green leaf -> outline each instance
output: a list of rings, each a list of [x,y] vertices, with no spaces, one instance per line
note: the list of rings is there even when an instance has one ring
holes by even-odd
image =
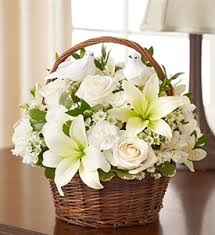
[[[59,55],[56,51],[55,53],[55,60],[58,60],[59,59]]]
[[[68,121],[64,123],[62,128],[65,135],[69,136],[69,133],[72,122],[72,120],[68,120]]]
[[[197,139],[195,146],[200,146],[206,143],[208,139],[208,135],[204,134],[202,136]]]
[[[103,58],[106,58],[106,47],[103,43],[102,45],[101,52]]]
[[[99,170],[99,177],[101,181],[110,181],[115,175],[115,173],[111,171],[110,171],[107,173],[103,171],[100,169]]]
[[[83,58],[86,52],[85,48],[81,48],[80,51],[80,58]]]
[[[194,98],[191,92],[185,94],[184,95],[188,97],[191,103],[194,103]]]
[[[76,59],[80,59],[80,55],[76,53],[74,53],[73,52],[72,57]]]
[[[46,112],[42,110],[41,110],[38,108],[34,108],[29,110],[29,115],[32,121],[38,122],[41,123],[39,122],[43,122],[45,123]]]
[[[82,99],[81,102],[80,106],[72,110],[70,110],[66,113],[72,116],[77,116],[81,114],[85,114],[83,113],[87,110],[91,110],[91,106],[85,101]]]
[[[115,72],[119,71],[119,70],[123,68],[121,66],[117,66],[116,64],[115,68]]]
[[[171,76],[170,80],[172,81],[176,79],[180,76],[184,74],[183,72],[178,72],[180,73],[177,73],[172,76]]]
[[[74,103],[70,93],[67,91],[66,91],[62,93],[59,100],[59,104],[64,106],[68,109],[70,109]]]
[[[29,109],[29,105],[25,103],[21,104],[18,106],[18,107],[22,109],[28,110]]]
[[[82,99],[81,101],[81,105],[80,106],[81,110],[85,111],[86,110],[90,110],[91,108],[91,107],[86,101]]]
[[[31,125],[34,131],[39,131],[37,132],[41,131],[45,123],[43,122],[39,123],[35,123],[32,121],[31,120]]]
[[[45,177],[48,179],[53,180],[55,176],[55,168],[51,168],[47,167],[46,166],[45,170],[44,174],[45,172]]]
[[[98,104],[94,106],[90,109],[94,112],[97,112],[101,110],[102,110],[103,106],[100,104]]]
[[[94,59],[95,66],[102,71],[103,71],[103,67],[101,63],[98,61],[100,60]]]
[[[68,115],[76,117],[77,116],[81,114],[82,114],[82,113],[79,107],[76,108],[71,110],[70,109],[67,113]]]
[[[176,172],[176,168],[175,164],[168,162],[166,162],[162,164],[157,167],[157,171],[163,175],[164,176],[169,177],[174,176]]]
[[[154,49],[152,45],[151,47],[147,49],[150,54],[153,55],[154,53]]]
[[[36,86],[34,86],[30,91],[30,93],[33,97],[34,98],[35,98],[36,90]]]
[[[117,176],[122,179],[127,180],[132,180],[136,178],[136,175],[131,174],[126,171],[121,170],[117,169],[115,170],[113,171],[115,171]]]

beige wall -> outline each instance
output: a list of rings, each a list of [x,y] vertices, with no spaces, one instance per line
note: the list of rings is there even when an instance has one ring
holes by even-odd
[[[20,114],[19,110],[17,106],[28,99],[29,90],[35,82],[41,80],[46,73],[46,68],[53,60],[55,51],[61,52],[70,47],[71,35],[70,0],[0,0],[0,80],[0,137],[0,147],[11,146],[12,127],[18,118]]]

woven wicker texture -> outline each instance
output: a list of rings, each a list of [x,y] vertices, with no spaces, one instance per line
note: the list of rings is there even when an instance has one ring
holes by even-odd
[[[102,182],[104,189],[100,190],[91,189],[84,184],[77,174],[71,181],[70,183],[63,187],[64,197],[60,196],[56,187],[52,180],[50,183],[56,210],[56,216],[60,219],[76,225],[87,226],[98,228],[111,227],[119,227],[137,225],[141,225],[157,221],[159,217],[159,212],[162,206],[162,201],[170,178],[164,177],[157,179],[147,176],[143,181],[135,180],[127,181],[116,177],[108,182]],[[52,72],[56,71],[58,65],[67,59],[70,55],[83,48],[100,43],[114,43],[123,45],[132,48],[138,52],[150,62],[159,75],[160,80],[165,79],[165,75],[161,67],[147,50],[135,42],[126,39],[111,37],[100,37],[98,38],[93,38],[78,44],[61,55],[54,65],[51,71]],[[173,95],[173,90],[171,85],[167,95]],[[51,82],[52,80],[47,81]]]
[[[82,182],[78,175],[76,175],[69,184],[63,187],[64,197],[59,196],[55,183],[51,180],[51,188],[53,195],[56,212],[56,216],[60,219],[72,224],[99,228],[112,227],[119,227],[137,225],[141,225],[158,221],[159,216],[159,212],[162,206],[162,200],[166,190],[170,178],[164,177],[157,179],[150,177],[140,181],[136,180],[127,181],[116,177],[108,182],[102,182],[105,188],[101,190],[95,190],[88,187]]]

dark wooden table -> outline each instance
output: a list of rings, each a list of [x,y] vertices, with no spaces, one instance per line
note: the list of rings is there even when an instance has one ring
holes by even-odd
[[[21,235],[41,234],[70,235],[128,235],[206,235],[215,235],[215,172],[197,172],[193,174],[185,171],[178,172],[176,177],[172,179],[164,199],[164,207],[161,211],[160,216],[160,222],[142,227],[133,227],[114,230],[104,229],[106,230],[99,230],[69,225],[65,223],[55,219],[54,209],[48,183],[44,176],[42,170],[25,165],[21,163],[21,159],[17,157],[13,157],[8,149],[0,150],[0,234]]]

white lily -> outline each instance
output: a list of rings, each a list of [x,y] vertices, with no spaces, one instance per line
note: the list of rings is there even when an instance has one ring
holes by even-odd
[[[47,147],[48,145],[49,150],[44,153],[43,158],[43,164],[48,167],[56,168],[55,175],[55,182],[59,192],[62,197],[64,194],[61,188],[62,187],[70,182],[70,181],[79,169],[79,174],[83,182],[90,187],[95,189],[99,189],[103,188],[100,182],[98,173],[97,169],[101,168],[103,171],[108,172],[110,169],[110,165],[102,152],[93,146],[88,144],[84,122],[82,114],[74,119],[70,128],[69,136],[65,135],[62,130],[62,124],[60,129],[58,123],[56,126],[56,122],[47,122],[43,129],[43,133],[45,140]]]
[[[142,131],[147,127],[154,132],[161,135],[171,138],[172,136],[171,128],[162,118],[177,108],[185,103],[185,97],[181,96],[176,97],[172,96],[158,97],[159,91],[159,80],[157,76],[153,75],[146,83],[144,87],[143,91],[141,91],[136,87],[130,83],[125,80],[122,85],[126,95],[128,101],[131,105],[131,108],[117,108],[110,110],[110,113],[115,116],[119,120],[127,122],[126,129],[132,134],[136,135]]]

